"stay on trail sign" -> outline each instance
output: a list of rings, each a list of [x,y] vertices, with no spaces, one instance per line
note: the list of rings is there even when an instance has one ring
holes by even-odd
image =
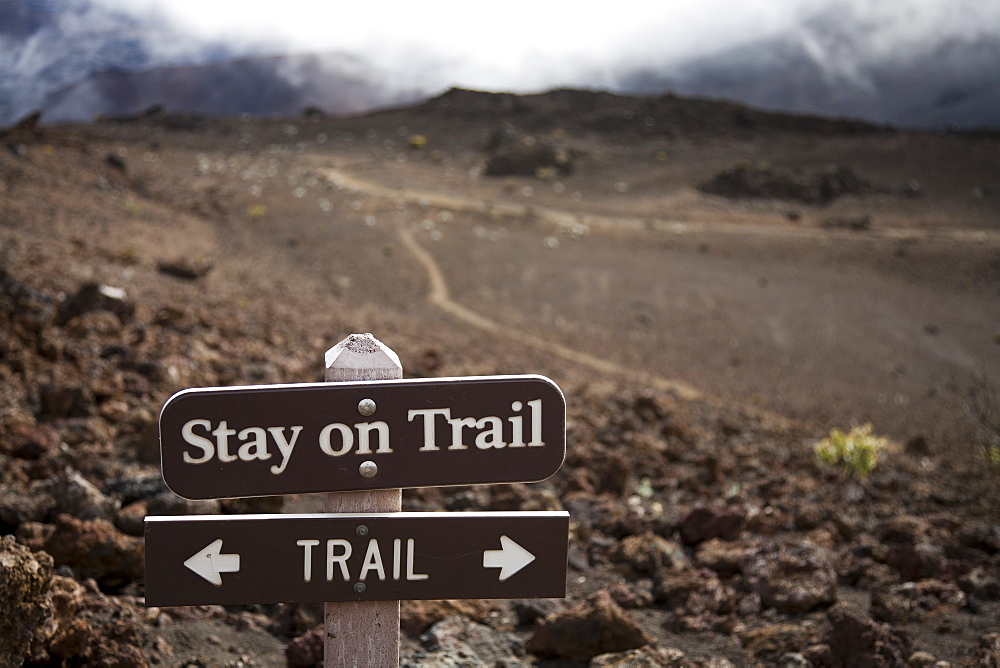
[[[186,499],[206,499],[322,492],[540,481],[557,472],[565,457],[565,398],[556,384],[543,376],[525,375],[212,388],[184,390],[167,400],[159,419],[163,478],[170,489]]]

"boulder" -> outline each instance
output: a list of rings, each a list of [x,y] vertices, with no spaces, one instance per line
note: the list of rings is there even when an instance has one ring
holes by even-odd
[[[688,513],[680,522],[680,533],[682,541],[687,545],[696,545],[707,540],[718,538],[725,540],[734,540],[738,538],[745,522],[746,514],[742,507],[734,506],[730,506],[722,508],[712,508],[704,507],[696,508]]]
[[[115,500],[104,495],[98,487],[91,483],[78,472],[68,467],[57,474],[43,485],[43,490],[55,500],[55,512],[69,514],[84,520],[99,519],[110,519],[118,509],[118,504]]]
[[[918,621],[942,614],[955,614],[967,604],[966,595],[956,584],[937,580],[927,580],[919,582],[909,582],[877,590],[873,593],[871,601],[871,615],[877,620],[895,623]]]
[[[434,652],[441,651],[473,661],[478,665],[502,665],[521,662],[524,654],[523,642],[515,634],[494,630],[487,626],[458,615],[454,615],[434,624],[420,638],[421,642],[427,650]]]
[[[601,590],[574,607],[539,621],[534,633],[527,643],[528,651],[541,656],[549,656],[578,661],[588,661],[597,655],[634,649],[653,643],[653,639],[634,622],[622,608],[615,603],[606,591]]]
[[[325,632],[322,624],[311,629],[302,635],[291,640],[285,650],[287,668],[310,668],[323,665]]]
[[[83,314],[100,310],[108,311],[118,317],[119,321],[123,324],[127,323],[135,313],[135,305],[127,299],[123,289],[91,282],[82,285],[76,293],[65,300],[59,305],[57,316],[57,324],[62,325]]]
[[[143,542],[141,538],[127,536],[103,519],[81,520],[65,514],[56,516],[55,530],[45,543],[45,550],[51,555],[56,564],[69,566],[79,578],[93,578],[110,586],[119,586],[143,578]]]
[[[648,531],[642,534],[623,538],[612,556],[614,560],[626,564],[637,573],[652,575],[662,570],[674,571],[685,566],[688,560],[681,546],[654,533]]]
[[[796,542],[787,544],[772,541],[747,549],[740,562],[740,569],[750,590],[758,594],[764,606],[771,607],[787,613],[804,613],[819,607],[832,605],[837,599],[837,575],[829,552],[809,542]]]
[[[46,595],[52,576],[53,560],[46,553],[36,553],[17,543],[11,535],[0,537],[0,666],[19,666],[28,655],[36,631],[47,615]]]
[[[400,611],[400,626],[403,631],[415,637],[424,632],[433,624],[451,616],[462,616],[477,621],[484,621],[496,607],[493,602],[486,600],[416,600],[401,602]]]
[[[603,654],[592,658],[589,664],[590,668],[662,668],[682,665],[685,656],[684,652],[678,649],[669,647],[661,647],[645,646],[640,648],[621,652]]]
[[[856,666],[870,666],[874,668],[887,668],[906,665],[906,660],[912,653],[912,640],[907,633],[885,624],[880,624],[842,603],[829,608],[827,615],[831,628],[820,644],[811,646],[801,653],[815,665]]]

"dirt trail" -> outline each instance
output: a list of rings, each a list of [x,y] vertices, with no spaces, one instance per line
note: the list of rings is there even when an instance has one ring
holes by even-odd
[[[660,231],[713,233],[723,235],[734,234],[775,237],[818,238],[841,237],[847,239],[860,239],[859,235],[850,231],[783,225],[761,224],[705,223],[699,222],[579,213],[554,208],[483,200],[406,187],[393,187],[366,180],[336,167],[322,167],[321,172],[334,186],[359,192],[371,197],[404,201],[408,203],[482,214],[516,217],[532,216],[535,220],[559,229],[566,229],[576,225],[586,225],[588,229],[627,231],[654,230]],[[933,239],[972,243],[1000,243],[1000,234],[979,228],[924,229],[909,227],[878,227],[866,231],[865,239],[876,238],[907,240]]]
[[[702,399],[703,394],[686,383],[632,370],[611,362],[532,335],[522,331],[504,326],[482,316],[452,300],[444,275],[433,256],[417,242],[411,230],[404,228],[399,231],[400,240],[427,272],[430,285],[428,302],[465,323],[491,334],[503,336],[511,340],[557,356],[575,364],[587,367],[600,373],[633,380],[644,385],[654,387],[659,390],[673,392],[686,399]]]

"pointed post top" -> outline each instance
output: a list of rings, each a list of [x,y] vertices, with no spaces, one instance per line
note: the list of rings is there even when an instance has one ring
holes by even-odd
[[[397,354],[369,333],[352,334],[328,350],[325,355],[325,381],[347,381],[392,380],[402,378],[402,367]]]

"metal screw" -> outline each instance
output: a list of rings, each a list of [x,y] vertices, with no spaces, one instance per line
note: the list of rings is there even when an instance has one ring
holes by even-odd
[[[376,410],[376,403],[371,399],[367,398],[361,400],[358,405],[358,409],[359,413],[363,416],[370,416],[374,414]]]
[[[363,537],[368,535],[369,531],[367,526],[363,525],[359,525],[356,529],[356,535]]]
[[[369,461],[362,462],[359,467],[359,472],[362,477],[368,479],[374,478],[378,472],[378,467],[373,461],[367,460]]]
[[[354,591],[358,594],[362,594],[366,591],[366,587],[365,583],[361,582],[356,582],[353,587]]]

